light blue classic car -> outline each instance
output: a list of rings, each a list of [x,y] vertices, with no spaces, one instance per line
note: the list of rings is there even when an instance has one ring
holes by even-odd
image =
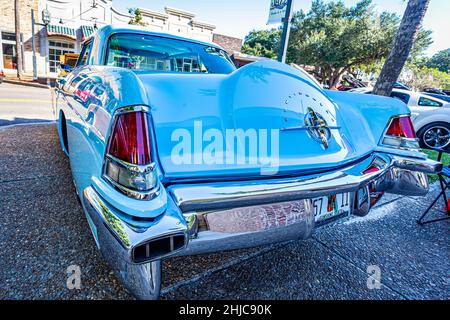
[[[398,100],[374,96],[324,91],[316,81],[304,72],[274,61],[257,62],[236,70],[227,53],[218,45],[131,28],[118,28],[106,26],[84,43],[77,65],[66,77],[58,80],[57,101],[58,129],[62,148],[69,158],[75,185],[97,246],[129,291],[140,299],[153,299],[159,296],[161,273],[160,260],[170,256],[200,254],[308,238],[316,227],[350,215],[365,216],[383,194],[424,195],[428,190],[427,174],[440,171],[440,164],[430,160],[420,151],[407,106]]]

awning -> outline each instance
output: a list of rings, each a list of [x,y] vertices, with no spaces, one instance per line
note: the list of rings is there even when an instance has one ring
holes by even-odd
[[[57,35],[64,36],[74,39],[76,39],[76,34],[75,29],[63,26],[55,25],[47,25],[46,29],[47,31],[48,36],[53,36]]]
[[[91,35],[97,30],[93,28],[95,27],[89,26],[83,26],[85,25],[81,26],[82,35],[82,39],[83,41],[91,36]]]

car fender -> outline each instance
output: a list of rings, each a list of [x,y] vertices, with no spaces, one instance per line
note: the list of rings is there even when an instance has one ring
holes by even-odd
[[[439,108],[430,108],[430,110],[422,111],[423,110],[417,111],[412,108],[413,115],[417,114],[414,118],[413,116],[414,121],[413,121],[416,132],[418,132],[427,125],[431,123],[438,122],[443,122],[450,123],[450,108],[446,107],[441,107]]]
[[[410,114],[410,110],[404,103],[397,99],[393,99],[389,97],[377,96],[351,92],[327,91],[327,95],[338,105],[341,112],[346,121],[350,123],[355,135],[359,132],[368,132],[371,141],[367,141],[377,146],[392,116],[397,115],[403,115]]]

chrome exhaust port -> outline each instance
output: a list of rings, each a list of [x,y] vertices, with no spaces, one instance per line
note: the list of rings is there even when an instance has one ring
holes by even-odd
[[[177,252],[185,248],[187,244],[187,238],[185,234],[176,234],[160,238],[154,239],[142,244],[138,245],[133,248],[132,255],[133,262],[138,264],[152,261],[157,260]]]

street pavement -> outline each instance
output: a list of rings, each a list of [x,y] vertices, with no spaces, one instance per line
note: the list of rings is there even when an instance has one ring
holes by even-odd
[[[420,227],[414,222],[438,191],[434,185],[428,197],[408,197],[388,196],[365,218],[349,217],[337,223],[317,229],[311,239],[250,249],[189,257],[172,258],[164,261],[162,299],[425,299],[450,299],[450,253],[449,220]],[[105,263],[98,252],[76,196],[71,177],[69,161],[61,151],[55,124],[40,124],[36,125],[0,127],[0,244],[0,299],[132,299]],[[67,288],[67,268],[72,265],[79,266],[81,271],[81,290]],[[380,287],[376,289],[367,272],[380,271]],[[440,204],[433,212],[434,216],[444,215]]]
[[[22,85],[3,83],[0,86],[0,126],[11,125],[21,123],[32,123],[53,121],[54,119],[51,96],[52,94],[52,90],[43,88],[39,88]]]

